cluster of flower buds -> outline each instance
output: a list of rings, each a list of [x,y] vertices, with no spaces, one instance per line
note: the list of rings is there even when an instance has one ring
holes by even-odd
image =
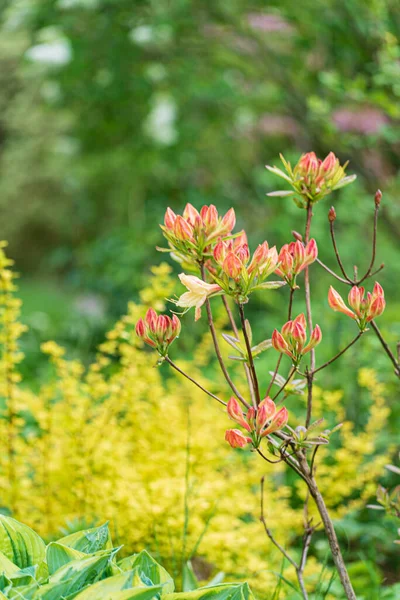
[[[278,410],[275,404],[271,398],[267,397],[260,403],[256,410],[252,407],[248,409],[246,415],[243,412],[238,401],[232,396],[227,405],[227,410],[229,417],[244,428],[249,435],[245,435],[239,429],[231,429],[226,431],[225,439],[233,448],[242,447],[250,443],[256,448],[258,448],[263,438],[281,429],[287,424],[288,418],[288,413],[285,406]]]
[[[199,212],[192,205],[188,203],[185,208],[182,216],[176,214],[169,208],[167,209],[164,220],[164,225],[160,227],[169,243],[169,247],[166,251],[171,252],[173,257],[180,262],[188,262],[202,260],[204,256],[210,255],[213,245],[219,237],[229,236],[235,225],[236,219],[234,211],[232,207],[223,217],[220,217],[215,205],[203,206]]]
[[[292,168],[290,162],[286,161],[282,155],[280,156],[286,172],[276,167],[267,166],[268,169],[290,183],[294,191],[279,191],[268,194],[270,196],[290,196],[298,193],[300,198],[294,197],[296,204],[302,208],[306,207],[310,202],[312,205],[333,191],[343,187],[354,181],[357,175],[346,176],[345,171],[347,163],[341,166],[339,160],[332,151],[329,153],[324,160],[319,159],[313,151],[302,155],[297,164]]]
[[[305,247],[301,241],[292,242],[283,246],[278,256],[279,265],[275,272],[278,275],[284,279],[291,288],[296,288],[296,276],[308,266],[314,262],[318,255],[318,250],[316,241],[312,238]]]
[[[188,310],[193,307],[195,308],[195,320],[197,321],[201,315],[201,307],[210,296],[219,294],[222,290],[218,284],[210,284],[202,280],[195,276],[182,273],[179,276],[181,283],[186,287],[188,291],[181,295],[179,299],[174,303],[178,306]]]
[[[147,312],[144,319],[140,318],[136,324],[135,331],[139,338],[152,347],[157,349],[160,355],[164,357],[167,355],[170,344],[178,337],[181,330],[181,322],[175,314],[172,318],[166,315],[158,315],[154,309],[150,308]]]
[[[372,293],[368,292],[365,299],[365,291],[364,287],[353,286],[348,295],[348,303],[351,309],[346,305],[343,299],[337,291],[331,285],[328,295],[328,303],[333,310],[341,312],[345,314],[356,321],[361,331],[365,330],[368,323],[383,313],[386,305],[384,295],[384,291],[379,283],[375,283]]]
[[[307,344],[307,330],[305,317],[303,313],[292,320],[289,320],[282,328],[280,332],[275,329],[272,335],[272,346],[279,352],[288,355],[291,359],[294,366],[298,366],[303,356],[320,343],[322,339],[322,333],[319,325],[316,325],[311,334],[310,339]]]
[[[278,264],[278,254],[275,246],[270,248],[266,241],[259,245],[251,258],[245,232],[234,239],[224,240],[220,239],[214,249],[213,256],[217,266],[216,270],[211,270],[215,280],[226,293],[233,296],[240,302],[247,302],[247,296],[252,290],[265,288],[272,289],[282,286],[283,282],[265,282],[266,278],[274,272]]]

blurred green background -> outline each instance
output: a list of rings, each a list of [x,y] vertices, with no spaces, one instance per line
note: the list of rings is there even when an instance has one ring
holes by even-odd
[[[24,319],[31,329],[24,339],[26,377],[34,381],[44,369],[39,350],[40,341],[53,338],[67,346],[70,352],[88,360],[110,326],[146,283],[150,266],[165,259],[154,248],[163,241],[159,227],[167,205],[181,213],[186,202],[217,205],[221,212],[234,205],[240,227],[246,227],[252,247],[265,239],[279,246],[291,239],[291,229],[304,230],[304,213],[288,199],[266,197],[266,192],[283,188],[279,179],[266,171],[265,164],[278,164],[280,152],[295,162],[301,152],[314,150],[322,157],[332,149],[343,161],[350,160],[348,173],[358,173],[357,182],[316,205],[314,231],[322,260],[333,268],[333,255],[328,235],[327,211],[333,202],[338,215],[337,233],[343,259],[350,271],[355,261],[361,269],[369,264],[374,194],[378,186],[383,192],[377,265],[384,261],[387,268],[378,275],[388,297],[388,306],[379,323],[391,344],[400,339],[400,200],[400,14],[398,0],[284,0],[249,2],[238,0],[5,0],[0,3],[0,182],[1,238],[7,239],[19,272]],[[376,338],[370,335],[339,365],[326,372],[326,385],[344,385],[349,414],[362,426],[363,411],[353,372],[360,367],[373,364],[390,387],[393,416],[391,430],[383,433],[382,444],[395,439],[400,425],[399,392],[388,359],[380,353]],[[326,295],[331,279],[315,266],[313,279],[314,313],[328,341],[319,356],[329,358],[334,348],[350,340],[347,320],[327,309]],[[283,320],[285,310],[279,294],[256,297],[250,309],[262,336],[270,336],[272,325]],[[369,534],[364,533],[359,556],[376,561]],[[394,570],[395,550],[388,538],[386,571]],[[189,352],[198,335],[194,331],[192,340],[181,339],[181,348]],[[372,535],[384,536],[380,515]],[[264,379],[274,362],[267,359]],[[304,310],[300,299],[294,310]],[[191,328],[192,314],[184,318]]]

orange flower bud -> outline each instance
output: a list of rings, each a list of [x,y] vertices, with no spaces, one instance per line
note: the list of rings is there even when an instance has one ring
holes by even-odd
[[[356,314],[347,307],[339,293],[330,285],[328,296],[328,301],[329,305],[333,310],[341,312],[346,315],[353,319],[356,319]]]
[[[339,162],[334,153],[330,152],[322,162],[320,166],[320,172],[323,172],[326,177],[328,177],[333,174],[339,163]]]
[[[273,417],[268,427],[262,432],[261,436],[264,437],[270,434],[283,428],[287,424],[288,420],[288,412],[286,407],[282,407]]]
[[[321,342],[322,338],[322,332],[319,326],[320,325],[316,325],[311,334],[309,342],[304,348],[303,351],[303,355],[307,353],[312,349],[314,348]]]
[[[224,261],[222,266],[223,270],[227,275],[233,279],[237,279],[241,274],[243,265],[241,261],[233,252],[229,252],[226,257]]]
[[[240,430],[236,429],[231,429],[226,431],[225,436],[225,440],[229,443],[232,448],[242,448],[252,441],[251,438],[245,436]]]
[[[156,348],[161,356],[166,356],[168,351],[169,346],[179,334],[181,329],[181,325],[179,320],[176,315],[173,315],[172,319],[166,315],[159,315],[159,317],[154,309],[150,308],[147,312],[144,319],[139,319],[135,328],[136,334],[147,344],[154,348]]]
[[[257,410],[257,414],[256,421],[257,431],[260,432],[275,413],[276,411],[276,405],[270,397],[266,397],[259,405]]]
[[[231,397],[227,404],[227,411],[230,418],[239,424],[243,427],[250,433],[251,429],[250,425],[246,421],[244,417],[243,412],[238,401],[233,397]]]
[[[193,239],[193,229],[191,225],[182,217],[179,214],[176,218],[174,229],[174,234],[178,240],[185,241]]]
[[[228,210],[228,211],[224,216],[221,222],[220,229],[220,233],[224,235],[230,234],[233,229],[234,229],[236,222],[235,210],[232,208]]]
[[[174,230],[174,227],[176,218],[176,214],[168,207],[166,213],[165,212],[164,223],[166,228],[172,231]]]
[[[204,224],[207,232],[210,232],[218,226],[218,212],[214,204],[209,206],[204,206],[201,210],[200,214]]]
[[[155,310],[153,308],[149,308],[146,313],[145,318],[147,324],[150,330],[155,331],[157,323],[157,314]]]
[[[194,228],[200,224],[201,220],[200,214],[199,213],[195,207],[189,203],[187,203],[184,210],[183,215],[183,219],[188,223]]]

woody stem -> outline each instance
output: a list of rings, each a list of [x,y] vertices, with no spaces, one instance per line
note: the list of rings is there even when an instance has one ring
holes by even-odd
[[[253,359],[250,341],[248,335],[246,327],[246,323],[244,313],[244,309],[242,304],[239,304],[239,311],[242,329],[246,347],[248,359],[249,368],[250,372],[257,405],[258,406],[260,402],[260,395],[258,381]]]
[[[310,424],[312,415],[313,387],[313,372],[315,368],[315,349],[313,348],[310,352],[310,369],[307,375],[307,384],[308,390],[306,419],[305,425],[307,429]],[[311,333],[312,330],[311,294],[310,291],[309,265],[305,270],[305,299],[308,326]],[[304,242],[306,246],[309,242],[312,217],[312,205],[310,200],[307,205],[307,211],[305,235]]]

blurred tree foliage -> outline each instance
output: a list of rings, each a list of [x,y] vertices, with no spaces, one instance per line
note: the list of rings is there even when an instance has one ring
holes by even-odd
[[[197,206],[213,202],[223,210],[233,205],[253,244],[263,239],[279,245],[289,240],[292,227],[302,231],[304,216],[288,199],[267,199],[265,194],[282,184],[263,167],[267,163],[277,164],[279,151],[292,158],[312,148],[322,155],[333,149],[359,176],[357,184],[336,195],[339,239],[344,260],[350,269],[355,260],[362,266],[368,263],[374,192],[379,186],[384,192],[378,261],[385,259],[388,265],[379,280],[393,299],[400,274],[398,176],[400,148],[400,17],[397,0],[302,1],[284,0],[265,1],[177,0],[3,0],[1,13],[0,104],[0,157],[2,236],[10,241],[10,251],[23,273],[39,276],[59,275],[79,289],[104,295],[114,315],[123,311],[128,298],[135,298],[147,275],[149,266],[161,260],[153,247],[162,240],[156,224],[162,221],[166,205],[180,211],[188,200]],[[332,266],[332,252],[326,236],[328,204],[316,206],[315,233],[323,259]],[[323,272],[313,288],[324,310],[328,279]],[[392,329],[393,339],[400,334],[398,317]],[[269,307],[280,316],[280,301]],[[391,304],[391,318],[395,317],[399,305]]]

